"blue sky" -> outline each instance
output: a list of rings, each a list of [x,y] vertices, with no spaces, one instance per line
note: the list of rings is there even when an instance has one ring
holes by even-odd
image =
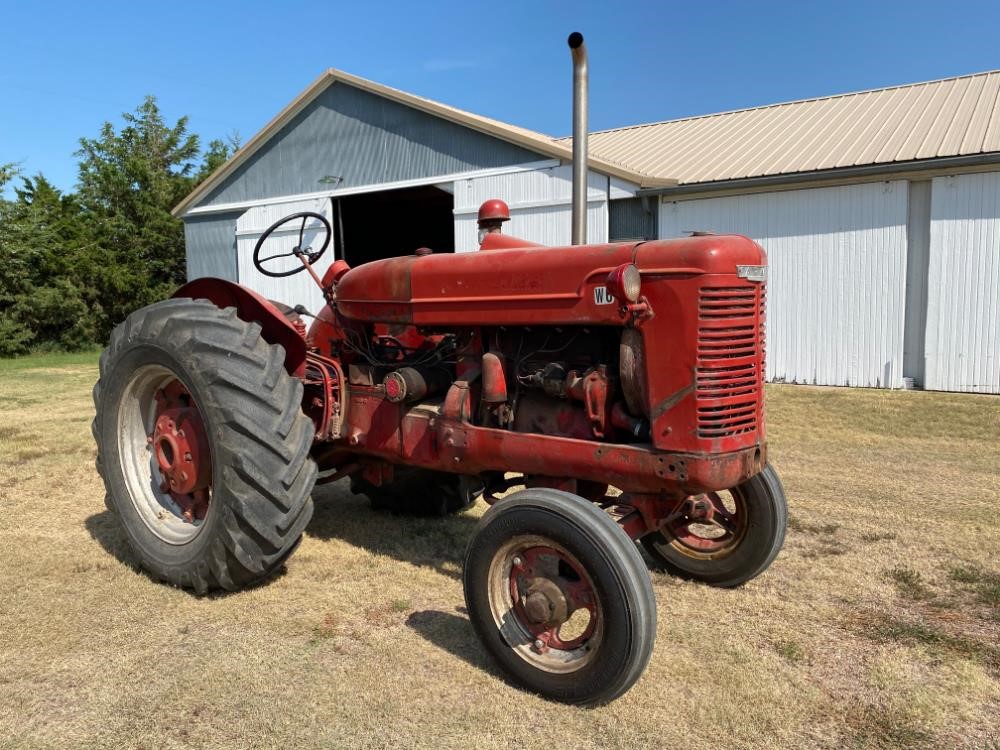
[[[5,53],[0,61],[0,162],[17,161],[27,175],[41,171],[64,190],[75,185],[77,139],[97,134],[102,123],[136,107],[147,93],[154,94],[171,122],[185,113],[203,142],[238,131],[245,141],[327,67],[334,67],[452,105],[554,135],[570,131],[570,64],[565,38],[575,29],[585,35],[591,60],[591,128],[600,129],[1000,68],[1000,2],[793,2],[758,0],[751,2],[507,2],[503,3],[265,2],[250,0],[211,2],[0,2],[0,23]]]

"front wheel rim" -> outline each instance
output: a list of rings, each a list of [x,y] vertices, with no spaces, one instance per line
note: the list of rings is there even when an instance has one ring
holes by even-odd
[[[118,446],[122,472],[127,492],[137,514],[152,534],[169,545],[184,545],[195,539],[203,528],[211,501],[211,454],[202,415],[189,390],[173,371],[161,365],[146,365],[136,370],[124,389],[118,412]]]
[[[493,619],[504,640],[528,664],[543,671],[559,674],[576,672],[592,662],[604,639],[604,616],[599,595],[591,577],[575,555],[552,539],[536,535],[521,535],[508,540],[494,555],[489,565],[488,582],[488,601]]]
[[[747,532],[749,525],[748,501],[743,491],[738,487],[722,492],[711,492],[687,498],[662,526],[660,530],[666,544],[653,543],[658,547],[669,547],[688,557],[696,559],[719,559],[729,556],[739,547]]]

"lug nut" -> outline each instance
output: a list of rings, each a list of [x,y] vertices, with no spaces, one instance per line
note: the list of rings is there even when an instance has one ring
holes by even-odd
[[[522,567],[523,561],[519,556],[515,556],[512,560],[513,567],[518,568]]]
[[[533,645],[536,651],[541,651],[544,647],[544,642],[540,639],[536,639]]]

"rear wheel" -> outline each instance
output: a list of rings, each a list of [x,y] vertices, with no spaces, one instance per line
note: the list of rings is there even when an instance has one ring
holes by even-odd
[[[159,579],[201,592],[219,588],[233,590],[255,583],[275,571],[294,550],[312,513],[311,492],[317,470],[309,455],[313,432],[312,422],[301,412],[302,385],[284,370],[284,351],[260,338],[260,326],[240,320],[232,308],[220,309],[205,300],[173,299],[137,311],[113,332],[109,347],[101,356],[100,378],[94,389],[96,412],[93,429],[98,446],[98,468],[105,482],[107,506],[119,516],[127,537],[143,568]]]
[[[677,576],[721,587],[739,586],[760,574],[773,562],[783,544],[787,522],[787,503],[781,482],[774,468],[767,464],[763,471],[740,485],[724,492],[714,492],[687,498],[663,524],[662,530],[649,534],[641,539],[643,546],[659,567]]]
[[[464,571],[464,589],[470,619],[487,649],[513,681],[548,698],[573,704],[590,705],[605,703],[624,693],[639,678],[649,659],[656,631],[656,611],[651,582],[637,549],[613,519],[585,499],[559,490],[536,488],[509,495],[487,511],[467,549]]]

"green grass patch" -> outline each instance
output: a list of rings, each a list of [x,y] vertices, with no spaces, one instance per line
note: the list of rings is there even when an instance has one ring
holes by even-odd
[[[948,633],[941,629],[921,622],[907,621],[890,617],[885,617],[868,628],[868,633],[875,641],[898,642],[907,645],[920,645],[928,647],[939,655],[953,654],[981,663],[995,671],[1000,669],[1000,648],[993,644],[984,643],[975,639]]]
[[[896,540],[897,536],[894,532],[866,532],[859,535],[862,541],[870,543],[876,543],[882,541]]]
[[[10,373],[37,368],[55,368],[79,366],[97,366],[101,349],[94,349],[77,352],[55,352],[31,354],[19,357],[0,359],[0,374]]]
[[[926,585],[919,572],[909,568],[899,567],[889,571],[889,576],[894,583],[898,591],[904,596],[910,599],[917,600],[925,600],[933,597],[933,593]]]
[[[794,516],[790,516],[788,520],[788,527],[795,531],[799,531],[816,535],[824,535],[829,536],[834,534],[839,530],[840,525],[835,523],[819,524],[813,524],[802,520]]]
[[[995,609],[1000,609],[1000,574],[985,570],[975,566],[956,566],[949,571],[950,580],[974,591],[979,601]]]
[[[775,648],[778,654],[791,663],[800,663],[806,660],[806,653],[802,646],[795,642],[796,641],[779,641],[775,644]]]

